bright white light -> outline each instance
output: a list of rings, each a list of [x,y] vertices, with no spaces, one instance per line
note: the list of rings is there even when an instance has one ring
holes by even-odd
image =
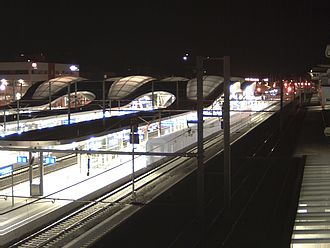
[[[71,71],[78,71],[78,67],[76,65],[72,65],[69,67]]]
[[[230,88],[230,94],[234,95],[235,93],[240,91],[240,82],[236,82],[232,84],[231,84],[229,88]]]
[[[32,65],[33,68],[36,69],[37,69],[37,63],[33,62]]]
[[[262,78],[262,81],[267,82],[270,80],[268,78],[264,78],[263,80]]]
[[[106,111],[105,113],[105,117],[110,117],[111,115],[109,111]]]
[[[76,142],[72,142],[71,145],[72,149],[73,149],[77,147],[77,143]]]
[[[16,93],[16,98],[17,100],[21,99],[21,94],[20,93]]]
[[[254,82],[259,81],[259,78],[245,78],[245,81],[253,81]]]
[[[6,79],[1,79],[0,83],[1,81],[1,84],[7,85],[8,84]]]
[[[6,89],[6,86],[3,84],[0,85],[0,90],[3,91]]]
[[[18,81],[21,85],[22,83],[23,85],[24,81],[23,79],[19,79]]]
[[[186,61],[187,61],[188,57],[187,56],[183,56],[183,60]]]

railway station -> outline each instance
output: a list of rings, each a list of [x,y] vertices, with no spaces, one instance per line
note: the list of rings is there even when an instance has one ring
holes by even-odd
[[[205,75],[199,78],[170,77],[159,79],[147,76],[136,76],[105,78],[101,81],[95,81],[77,76],[68,75],[34,83],[21,98],[1,107],[0,153],[1,157],[0,177],[1,245],[12,247],[42,247],[46,245],[74,247],[86,245],[96,245],[111,231],[124,225],[126,221],[162,195],[183,180],[197,173],[197,187],[202,187],[198,155],[202,127],[204,161],[206,165],[223,153],[225,148],[225,90],[225,77]],[[273,132],[271,127],[263,129],[275,120],[279,120],[281,130],[285,120],[310,101],[317,105],[319,101],[311,85],[283,80],[281,89],[267,79],[232,77],[227,77],[230,121],[229,132],[230,144],[240,143],[251,135],[259,136],[263,133]],[[293,248],[298,242],[299,226],[297,222],[292,239]],[[226,205],[226,187],[231,184],[225,183],[223,188],[224,200],[220,205]],[[199,82],[203,84],[202,93],[198,95]],[[200,196],[197,189],[198,204],[202,203]],[[201,105],[196,104],[201,96],[203,100]],[[202,116],[203,124],[199,125],[199,116]],[[259,157],[257,151],[252,155]],[[302,211],[299,207],[297,217]],[[301,200],[300,207],[306,202]],[[274,146],[269,153],[274,152]]]
[[[59,217],[65,212],[69,212],[111,191],[116,191],[123,187],[130,201],[143,197],[141,179],[163,169],[161,165],[168,164],[173,166],[173,158],[192,160],[196,156],[193,151],[197,138],[197,114],[196,109],[197,79],[188,79],[180,77],[172,77],[159,80],[144,76],[133,76],[121,78],[112,78],[99,82],[91,82],[81,77],[65,76],[33,84],[19,101],[10,104],[10,108],[2,107],[2,119],[3,123],[0,140],[2,160],[1,171],[1,235],[2,245],[25,236],[36,227],[45,225]],[[231,100],[231,133],[237,138],[267,119],[279,110],[279,98],[274,97],[270,100],[266,101],[254,96],[256,82],[252,82],[241,89],[243,78],[231,78],[230,96]],[[222,139],[223,84],[224,78],[216,76],[203,76],[204,115],[203,134],[205,140]],[[292,102],[292,96],[285,98],[285,104]],[[106,200],[101,205],[110,205]],[[214,150],[211,144],[209,150]]]

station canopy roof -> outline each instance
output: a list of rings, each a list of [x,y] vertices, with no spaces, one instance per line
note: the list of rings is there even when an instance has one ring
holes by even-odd
[[[181,77],[177,77],[171,76],[173,77],[166,77],[168,78],[161,79],[161,81],[170,82],[176,82],[185,81],[189,81],[189,79],[187,78]]]
[[[120,99],[124,99],[126,97],[135,90],[144,84],[153,80],[155,80],[156,79],[151,77],[145,76],[128,76],[130,77],[125,77],[120,79],[116,81],[112,84],[108,95],[109,99],[120,100]]]
[[[205,98],[211,94],[224,80],[224,78],[219,76],[203,76],[203,98]],[[187,85],[187,95],[188,99],[193,100],[197,100],[197,78],[194,78],[189,81]]]
[[[62,77],[58,77],[44,82],[37,88],[32,97],[32,99],[44,99],[49,96],[50,91],[52,96],[53,95],[68,85],[80,81],[85,80],[85,78],[80,77],[68,76],[64,76]]]

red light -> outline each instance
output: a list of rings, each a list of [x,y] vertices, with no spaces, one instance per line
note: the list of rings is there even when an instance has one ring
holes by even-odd
[[[261,88],[258,87],[256,90],[258,90],[256,91],[260,93],[261,92]]]
[[[308,86],[312,85],[310,84],[312,83],[308,83]]]
[[[294,83],[295,86],[297,86],[297,83]]]
[[[287,89],[288,92],[291,92],[292,90],[293,89],[289,86]]]
[[[289,85],[286,83],[284,83],[284,87],[287,87]]]

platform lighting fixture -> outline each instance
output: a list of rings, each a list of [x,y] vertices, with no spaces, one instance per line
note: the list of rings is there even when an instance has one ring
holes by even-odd
[[[74,72],[74,71],[78,71],[79,70],[77,66],[76,65],[72,65],[68,68],[70,68],[70,70]]]
[[[32,65],[33,69],[37,69],[37,63],[33,62]]]
[[[76,148],[78,146],[77,142],[72,142],[71,145],[72,149]]]
[[[1,84],[5,85],[9,84],[8,83],[6,79],[2,79],[0,80]]]
[[[247,78],[243,79],[246,81],[250,81],[255,82],[260,81],[259,78]]]

